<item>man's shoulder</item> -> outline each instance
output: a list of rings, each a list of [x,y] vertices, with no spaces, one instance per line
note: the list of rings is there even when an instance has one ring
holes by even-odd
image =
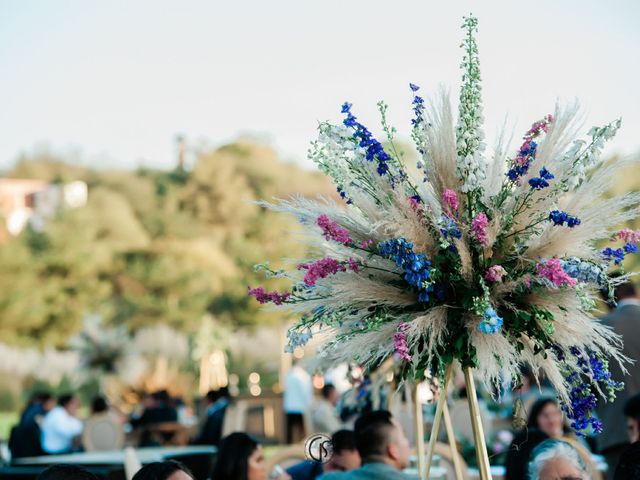
[[[417,477],[405,474],[401,471],[384,464],[368,464],[364,466],[348,472],[333,472],[324,474],[321,478],[321,480],[376,480],[380,479],[393,480],[417,480]]]

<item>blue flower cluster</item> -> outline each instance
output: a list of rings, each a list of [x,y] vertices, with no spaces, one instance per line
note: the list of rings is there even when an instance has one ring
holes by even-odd
[[[603,275],[602,269],[598,266],[592,263],[584,261],[577,257],[572,257],[566,260],[561,260],[560,264],[564,271],[571,277],[582,283],[589,283],[598,284],[601,282]]]
[[[378,243],[379,254],[394,261],[396,265],[404,270],[404,279],[412,286],[416,288],[419,294],[418,301],[424,303],[429,302],[429,293],[433,291],[433,284],[430,282],[431,278],[431,262],[422,254],[417,254],[413,252],[413,244],[407,241],[403,238],[399,238]]]
[[[447,215],[443,214],[441,217],[440,226],[440,231],[442,235],[445,239],[455,238],[456,239],[460,239],[462,235],[453,218]]]
[[[291,353],[298,347],[304,346],[310,341],[312,337],[312,333],[309,327],[307,329],[301,332],[296,330],[290,330],[287,332],[288,342],[285,348],[285,352]]]
[[[580,372],[573,371],[566,378],[566,382],[569,388],[571,407],[563,406],[564,410],[571,422],[571,426],[579,435],[583,435],[582,431],[590,427],[596,433],[601,433],[603,424],[593,414],[597,404],[597,399],[594,393],[592,384],[585,382],[580,373],[590,376],[593,381],[600,384],[600,389],[607,393],[607,401],[615,401],[616,393],[624,387],[623,383],[613,380],[607,364],[600,355],[590,352],[584,354],[576,347],[570,347],[571,355],[579,358],[577,362]]]
[[[521,164],[517,164],[512,168],[506,174],[510,180],[514,182],[527,173],[529,168],[532,161],[535,157],[537,149],[537,143],[534,141],[529,141],[524,144],[521,148],[518,154],[518,158],[524,159]]]
[[[638,252],[638,247],[636,243],[632,242],[628,242],[621,248],[613,249],[610,247],[603,249],[601,253],[604,258],[609,261],[614,260],[615,264],[617,265],[621,264],[624,259],[626,254],[634,254]]]
[[[412,121],[412,125],[415,127],[419,126],[424,120],[423,114],[424,110],[424,99],[420,96],[415,94],[419,89],[420,87],[414,84],[410,83],[409,85],[414,95],[412,103],[412,107],[415,115]]]
[[[342,106],[341,112],[347,115],[343,122],[344,125],[354,129],[353,138],[357,140],[360,147],[365,149],[365,156],[368,161],[377,161],[377,171],[380,176],[384,175],[388,173],[389,169],[388,162],[392,159],[385,151],[380,142],[374,138],[367,128],[357,121],[356,117],[350,111],[352,104],[345,102]]]
[[[548,181],[556,177],[552,174],[544,167],[539,171],[539,177],[534,177],[529,180],[529,185],[533,188],[537,190],[542,190],[540,189],[550,186]]]
[[[556,226],[562,226],[566,223],[568,227],[572,228],[578,225],[580,225],[581,221],[578,217],[572,216],[563,211],[557,210],[550,211],[549,218]]]
[[[484,313],[483,317],[479,326],[480,331],[485,334],[494,334],[500,331],[503,324],[503,320],[492,307],[487,307]]]

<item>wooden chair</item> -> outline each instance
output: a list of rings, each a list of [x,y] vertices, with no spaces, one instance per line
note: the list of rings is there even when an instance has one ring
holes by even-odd
[[[306,459],[304,449],[304,445],[300,444],[295,444],[291,445],[285,446],[278,450],[266,460],[267,473],[270,474],[276,465],[280,465],[284,469],[288,468],[295,464],[300,462]]]
[[[82,435],[82,444],[86,452],[97,451],[118,450],[123,447],[125,438],[123,427],[116,418],[109,414],[101,414],[90,417],[85,423]]]

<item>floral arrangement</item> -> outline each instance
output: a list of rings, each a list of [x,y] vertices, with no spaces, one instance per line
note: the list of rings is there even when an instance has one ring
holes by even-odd
[[[597,393],[610,400],[622,386],[609,373],[608,360],[625,363],[620,351],[620,339],[592,317],[596,294],[604,288],[610,291],[624,277],[613,277],[610,270],[619,266],[626,255],[636,253],[640,232],[614,229],[638,215],[639,192],[607,199],[602,196],[619,168],[628,165],[633,159],[604,162],[601,153],[604,143],[615,135],[621,120],[590,129],[587,140],[577,139],[578,105],[560,106],[531,125],[518,149],[512,154],[502,133],[490,154],[485,147],[478,50],[476,41],[477,19],[471,16],[464,19],[462,77],[457,124],[446,92],[429,102],[419,95],[419,87],[410,83],[413,113],[411,135],[419,155],[417,170],[409,170],[394,140],[396,129],[387,124],[387,104],[378,103],[385,145],[357,119],[350,103],[342,105],[342,124],[322,123],[308,155],[334,181],[344,204],[296,198],[264,206],[294,215],[304,224],[313,257],[292,262],[290,270],[272,270],[267,263],[255,267],[270,276],[290,279],[292,288],[283,292],[248,287],[250,296],[300,315],[300,320],[288,333],[290,351],[317,336],[323,339],[320,355],[329,361],[355,361],[371,369],[392,357],[399,364],[400,380],[425,378],[425,373],[442,376],[447,365],[456,360],[464,367],[472,367],[490,389],[514,380],[517,385],[521,365],[526,363],[549,378],[576,431],[603,428],[593,414]],[[610,237],[618,243],[601,250],[595,246]]]

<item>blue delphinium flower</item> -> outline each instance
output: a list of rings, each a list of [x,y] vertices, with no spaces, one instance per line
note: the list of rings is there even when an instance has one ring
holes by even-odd
[[[384,149],[381,143],[372,136],[368,129],[358,122],[356,118],[350,111],[352,104],[346,102],[342,105],[341,112],[347,115],[342,123],[348,127],[354,129],[353,138],[357,140],[359,146],[365,149],[365,158],[369,161],[377,161],[377,173],[382,176],[388,173],[389,169],[388,163],[391,159]]]
[[[497,313],[494,308],[488,307],[485,311],[482,319],[479,325],[480,331],[485,334],[494,334],[500,331],[503,324],[503,320]]]
[[[629,242],[625,244],[623,248],[625,253],[628,254],[634,254],[638,252],[638,247],[636,243],[632,242]]]
[[[420,87],[419,86],[412,83],[409,84],[411,90],[414,92],[418,91]]]
[[[562,226],[566,223],[568,227],[572,228],[578,225],[580,225],[581,221],[578,217],[572,216],[563,211],[557,210],[550,211],[549,218],[556,226]]]
[[[619,265],[624,260],[625,254],[622,248],[613,249],[610,247],[606,247],[608,248],[603,249],[601,253],[604,258],[609,261],[614,260],[616,265]]]
[[[312,337],[312,333],[309,327],[303,331],[291,330],[287,331],[288,343],[285,348],[285,352],[292,353],[297,347],[301,347],[306,345],[310,341]]]
[[[533,141],[529,141],[522,145],[518,153],[518,157],[515,161],[513,166],[506,174],[510,180],[514,182],[527,173],[530,166],[537,152],[537,142]]]
[[[431,281],[431,262],[422,254],[417,254],[413,252],[413,244],[406,241],[403,237],[382,242],[378,244],[378,250],[381,256],[388,258],[394,261],[398,267],[402,268],[404,272],[404,278],[412,287],[416,288],[419,294],[418,301],[424,303],[429,302],[429,293],[433,291],[433,284]]]
[[[441,217],[440,226],[440,231],[443,237],[446,239],[454,238],[459,239],[461,238],[462,234],[455,222],[454,219],[447,215],[443,214]]]
[[[551,174],[544,166],[539,172],[540,177],[534,177],[529,180],[529,185],[533,188],[537,190],[550,186],[548,180],[555,178],[553,174]]]

